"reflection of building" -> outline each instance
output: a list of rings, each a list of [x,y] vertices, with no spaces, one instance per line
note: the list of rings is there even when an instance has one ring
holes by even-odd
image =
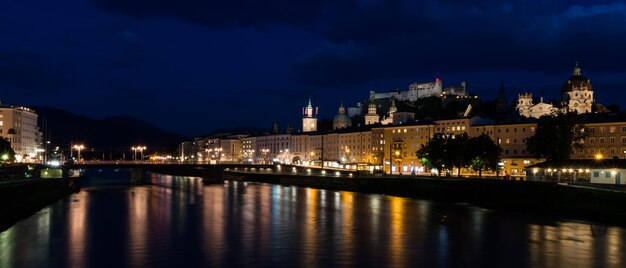
[[[0,137],[7,139],[11,144],[12,149],[16,152],[16,158],[23,158],[24,161],[33,161],[37,160],[37,151],[41,145],[42,141],[42,134],[37,125],[37,120],[38,116],[34,110],[25,107],[21,107],[0,103]]]
[[[316,108],[314,113],[313,107],[311,103],[311,99],[309,98],[308,106],[303,108],[303,126],[302,130],[303,132],[307,132],[316,131],[317,129],[317,108]]]
[[[581,70],[577,63],[571,76],[564,84],[561,89],[562,100],[560,109],[552,104],[543,103],[543,98],[541,98],[539,103],[535,103],[531,94],[527,93],[519,95],[516,108],[521,116],[538,118],[544,115],[550,114],[558,110],[565,112],[577,112],[578,114],[591,113],[594,105],[593,88],[589,79],[581,75]]]

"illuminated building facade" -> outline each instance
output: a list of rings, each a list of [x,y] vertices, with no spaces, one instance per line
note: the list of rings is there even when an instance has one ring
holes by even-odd
[[[575,152],[575,158],[586,159],[593,159],[597,157],[605,159],[620,158],[626,158],[626,120],[623,118],[614,118],[615,121],[607,120],[604,122],[596,122],[585,124],[587,136],[584,142],[584,149],[581,151]]]
[[[12,148],[15,152],[17,161],[32,162],[43,160],[37,155],[41,151],[42,139],[43,136],[37,124],[38,115],[34,110],[24,107],[16,106],[0,103],[0,136],[10,142]]]
[[[315,112],[311,103],[311,99],[309,97],[309,101],[307,107],[303,107],[302,131],[305,132],[310,132],[317,131],[317,107],[315,108]]]
[[[419,124],[414,124],[385,127],[376,130],[382,130],[382,139],[376,147],[382,154],[379,153],[378,156],[384,158],[384,170],[389,173],[398,174],[420,173],[427,172],[423,167],[416,155],[416,153],[420,146],[427,143],[433,135],[434,124],[429,123],[423,123]]]
[[[591,113],[595,104],[593,88],[590,79],[589,79],[581,75],[581,69],[577,62],[573,72],[563,85],[561,89],[561,93],[562,99],[560,108],[556,107],[552,104],[544,103],[542,97],[539,103],[534,103],[532,94],[526,93],[518,95],[518,101],[516,107],[516,109],[521,116],[528,117],[538,118],[544,115],[550,114],[556,111],[569,112],[575,112],[579,114]]]

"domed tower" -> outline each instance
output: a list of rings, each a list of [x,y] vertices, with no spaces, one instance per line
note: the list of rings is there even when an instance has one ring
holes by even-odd
[[[308,132],[317,131],[317,106],[314,113],[312,104],[311,103],[311,99],[309,98],[308,106],[307,107],[303,107],[303,129],[302,127],[303,132]]]
[[[580,114],[592,112],[592,108],[594,101],[592,84],[589,79],[581,75],[581,69],[577,62],[572,75],[562,86],[561,95],[562,93],[562,106],[566,108],[568,112],[576,112]]]
[[[377,113],[377,107],[374,99],[374,95],[370,95],[370,100],[368,106],[368,113],[364,116],[365,120],[365,125],[367,125],[379,123],[380,119],[380,117]]]
[[[389,113],[391,117],[393,113],[397,112],[397,108],[395,104],[395,98],[391,97],[391,105],[389,109]]]
[[[350,127],[352,122],[351,121],[350,117],[346,114],[346,111],[343,105],[343,103],[342,102],[338,110],[338,114],[333,118],[333,129],[338,129]]]

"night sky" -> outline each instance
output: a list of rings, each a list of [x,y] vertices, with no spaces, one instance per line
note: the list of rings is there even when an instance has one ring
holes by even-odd
[[[576,62],[580,62],[583,75],[591,79],[597,101],[604,104],[623,104],[626,86],[626,4],[618,1],[482,1],[450,0],[438,1],[242,0],[221,1],[191,0],[11,0],[0,3],[0,100],[9,103],[30,106],[53,106],[95,118],[124,114],[135,116],[168,130],[190,136],[199,135],[220,128],[239,126],[270,127],[275,120],[282,126],[290,122],[300,129],[301,110],[310,95],[324,118],[334,115],[340,102],[350,105],[367,98],[369,90],[386,91],[396,88],[407,89],[410,83],[431,81],[440,76],[446,87],[468,80],[470,91],[485,100],[495,99],[501,80],[505,83],[509,100],[521,92],[533,92],[535,96],[558,99],[561,86],[570,75]]]

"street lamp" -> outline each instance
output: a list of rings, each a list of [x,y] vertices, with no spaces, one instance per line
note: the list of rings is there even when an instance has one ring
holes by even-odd
[[[136,156],[138,150],[140,152],[141,160],[143,160],[143,151],[147,149],[147,147],[145,146],[138,146],[130,148],[134,151],[134,156],[133,158],[136,162],[136,159],[137,161]]]
[[[141,157],[141,161],[145,160],[144,159],[144,156],[143,151],[147,149],[147,147],[145,146],[140,146],[139,151],[140,149]]]
[[[83,148],[84,150],[84,145],[74,145],[73,147],[76,151],[77,149],[78,157],[78,161],[80,164],[81,159],[81,155],[80,153]]]
[[[133,161],[136,161],[136,157],[137,147],[131,147],[131,148],[133,151],[134,152],[133,157]]]
[[[396,167],[398,170],[398,174],[401,174],[401,163],[402,159],[400,157],[400,152],[401,151],[397,150],[393,153],[395,154],[395,159],[398,164],[397,163]]]

